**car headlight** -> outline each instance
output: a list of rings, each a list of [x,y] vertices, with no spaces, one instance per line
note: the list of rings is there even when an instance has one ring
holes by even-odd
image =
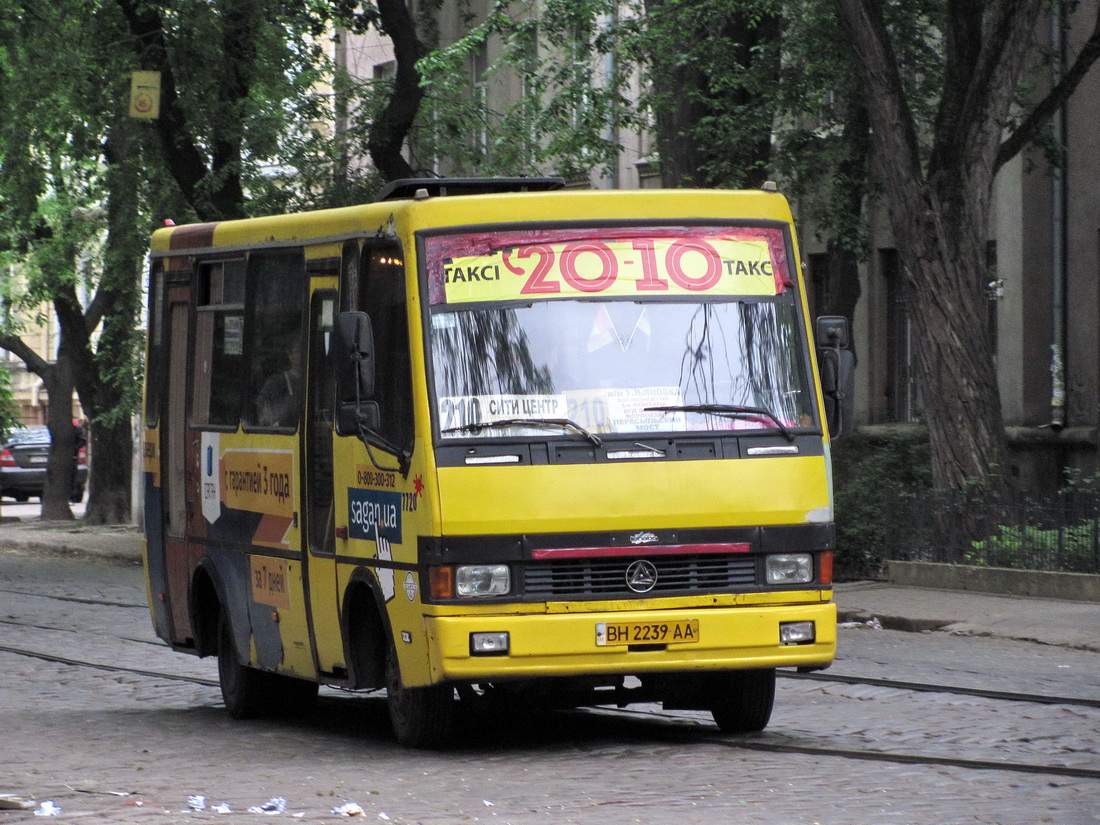
[[[766,558],[766,579],[768,584],[777,585],[809,583],[813,581],[814,573],[813,556],[809,553],[770,554]]]

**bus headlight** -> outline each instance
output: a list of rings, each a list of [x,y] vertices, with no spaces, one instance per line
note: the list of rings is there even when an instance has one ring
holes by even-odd
[[[766,557],[766,579],[768,584],[778,585],[808,583],[813,581],[813,559],[811,553],[772,554]]]
[[[510,591],[510,570],[508,565],[493,564],[489,565],[460,565],[455,568],[455,583],[456,595],[460,597],[473,598],[507,595]]]

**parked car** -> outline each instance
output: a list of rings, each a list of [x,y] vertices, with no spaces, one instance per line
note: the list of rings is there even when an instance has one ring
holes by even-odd
[[[20,502],[27,501],[32,495],[41,498],[45,481],[51,437],[47,426],[28,426],[11,431],[0,439],[0,495],[11,497]],[[70,500],[75,503],[82,500],[87,479],[86,452],[82,436],[75,456],[76,472]]]

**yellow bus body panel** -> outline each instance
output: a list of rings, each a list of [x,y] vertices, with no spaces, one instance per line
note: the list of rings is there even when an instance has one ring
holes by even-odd
[[[742,667],[826,666],[834,659],[836,644],[836,607],[831,603],[722,608],[646,610],[565,615],[431,617],[427,618],[433,680],[554,676],[585,674],[621,675],[676,670],[718,670]],[[699,624],[699,642],[667,645],[667,649],[645,651],[629,650],[627,646],[596,646],[596,627],[598,622],[672,622],[696,619]],[[473,656],[470,652],[470,633],[501,631],[509,632],[510,648],[507,656]],[[779,622],[814,621],[817,640],[812,644],[785,646],[779,643]]]
[[[438,468],[442,532],[446,535],[563,532],[642,529],[787,525],[831,520],[824,457],[816,456],[694,461],[644,461],[609,464],[510,466]]]

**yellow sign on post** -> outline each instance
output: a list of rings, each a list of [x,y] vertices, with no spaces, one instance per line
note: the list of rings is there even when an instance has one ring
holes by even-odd
[[[136,71],[132,73],[129,116],[136,118],[154,119],[159,118],[161,73],[156,71]]]

